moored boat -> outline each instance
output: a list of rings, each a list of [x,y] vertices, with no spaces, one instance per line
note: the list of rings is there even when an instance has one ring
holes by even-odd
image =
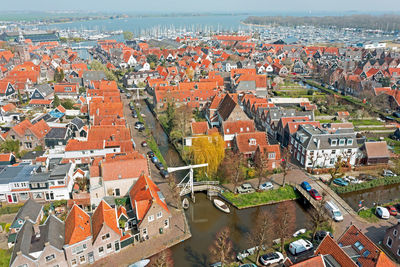
[[[213,199],[213,202],[216,207],[220,210],[226,213],[230,213],[230,210],[228,206],[222,201],[218,199]]]
[[[189,206],[189,202],[187,198],[184,198],[182,202],[182,205],[184,209],[187,209]]]
[[[150,260],[148,259],[143,259],[145,260],[141,260],[130,265],[127,267],[143,267],[147,266],[150,262]]]

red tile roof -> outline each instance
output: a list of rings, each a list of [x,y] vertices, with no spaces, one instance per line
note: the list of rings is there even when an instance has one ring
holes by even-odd
[[[101,175],[104,181],[109,181],[123,179],[134,178],[138,178],[143,173],[148,175],[148,161],[143,155],[136,151],[123,155],[117,155],[110,157],[106,157],[106,160],[101,161],[100,170]]]
[[[118,226],[117,218],[115,209],[113,208],[109,205],[103,200],[102,199],[99,205],[94,212],[92,216],[92,229],[93,239],[96,240],[103,226],[106,225],[111,228],[114,232],[120,235],[121,235],[121,232]]]
[[[91,236],[90,216],[80,208],[74,204],[68,215],[65,221],[65,244],[70,245],[77,243]]]
[[[11,153],[7,153],[3,154],[0,154],[0,162],[7,162],[11,160],[11,156],[14,154]]]
[[[251,153],[255,152],[258,146],[258,145],[263,146],[264,146],[268,145],[266,133],[264,132],[253,132],[251,133],[243,133],[237,134],[235,138],[236,144],[237,147],[241,154],[242,153],[247,153],[251,152]],[[251,144],[252,140],[255,140],[254,144]]]
[[[28,129],[39,139],[41,139],[45,137],[45,136],[51,129],[46,122],[43,119],[33,125]]]
[[[161,191],[147,175],[142,174],[138,180],[135,184],[131,189],[129,193],[132,208],[135,209],[137,219],[141,221],[146,216],[147,212],[154,203],[162,207],[165,211],[169,213],[169,210],[165,201],[165,199],[161,199],[159,194]]]
[[[25,120],[16,125],[12,128],[19,136],[23,136],[28,128],[32,127],[32,123],[27,119],[25,119]]]
[[[50,106],[52,104],[53,100],[49,99],[32,99],[31,101],[30,99],[29,105],[41,105]]]
[[[8,112],[13,110],[17,108],[16,107],[14,104],[10,103],[7,104],[1,107],[4,112]]]
[[[207,133],[209,126],[208,128],[208,123],[205,121],[201,121],[203,122],[192,122],[191,125],[191,130],[193,135],[196,135],[203,134],[203,135]]]
[[[384,267],[394,267],[397,265],[390,261],[387,257],[375,244],[358,229],[352,224],[341,237],[337,242],[340,243],[344,246],[352,246],[356,251],[360,253],[361,256],[357,259],[363,267],[375,266]],[[357,241],[363,245],[363,249],[359,250],[354,246]],[[365,258],[362,254],[367,250],[371,253]],[[329,249],[333,249],[330,246]]]
[[[324,262],[323,257],[320,255],[310,258],[307,259],[301,262],[294,264],[285,265],[285,266],[298,267],[326,267],[325,263]]]
[[[227,121],[223,122],[222,129],[223,127],[224,133],[225,135],[234,134],[244,133],[255,132],[255,126],[254,121],[250,120],[240,120],[238,121]]]
[[[357,267],[356,263],[352,260],[340,246],[328,235],[327,235],[316,249],[315,254],[316,255],[320,254],[325,255],[329,254],[330,255],[342,266],[350,267],[352,266]]]

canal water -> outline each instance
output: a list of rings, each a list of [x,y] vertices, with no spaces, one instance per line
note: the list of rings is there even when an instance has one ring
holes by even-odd
[[[280,204],[269,205],[261,207],[239,210],[231,207],[231,213],[227,214],[223,213],[215,208],[212,203],[207,197],[205,193],[196,193],[196,203],[191,202],[186,214],[192,235],[191,238],[171,248],[172,249],[175,266],[183,266],[187,267],[194,266],[206,266],[210,263],[209,252],[209,248],[215,239],[216,233],[224,227],[228,226],[231,232],[231,239],[234,245],[235,252],[249,248],[248,234],[255,225],[256,218],[261,211],[266,211],[271,214],[271,218],[275,217],[277,208]],[[146,124],[150,127],[163,155],[169,166],[180,166],[184,165],[176,151],[168,141],[168,138],[161,126],[154,117],[145,103],[142,102],[141,111],[145,116]],[[291,201],[289,206],[294,217],[295,230],[310,227],[310,218],[305,207],[295,201]],[[177,179],[182,178],[186,173],[177,173]],[[270,238],[277,238],[277,235]]]
[[[352,192],[340,195],[356,212],[359,208],[359,204],[362,200],[362,205],[368,208],[374,207],[374,203],[380,204],[384,204],[390,202],[400,199],[400,184],[394,184],[392,185],[382,186],[370,189],[359,191]]]

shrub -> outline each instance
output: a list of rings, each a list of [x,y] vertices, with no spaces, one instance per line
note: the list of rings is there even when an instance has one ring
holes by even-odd
[[[370,181],[364,182],[360,184],[348,184],[350,185],[344,187],[340,187],[332,185],[331,188],[337,193],[341,194],[356,191],[363,190],[375,187],[393,184],[400,183],[400,176],[395,176],[397,177],[389,177],[381,178]]]

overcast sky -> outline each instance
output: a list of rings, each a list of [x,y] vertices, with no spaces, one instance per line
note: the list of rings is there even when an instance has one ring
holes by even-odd
[[[172,0],[152,0],[148,1],[138,0],[14,0],[10,1],[2,0],[0,2],[6,1],[8,3],[1,5],[1,10],[5,11],[16,10],[33,10],[37,11],[54,10],[76,10],[99,11],[150,12],[168,13],[171,12],[257,12],[274,13],[282,11],[282,13],[327,11],[332,12],[354,11],[363,12],[400,12],[400,0],[336,0],[332,1],[320,0],[283,0],[279,1],[273,0]]]

